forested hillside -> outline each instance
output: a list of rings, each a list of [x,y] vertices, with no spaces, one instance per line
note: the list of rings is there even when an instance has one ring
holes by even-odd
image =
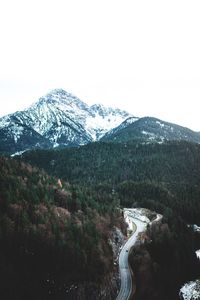
[[[182,285],[189,281],[198,279],[200,275],[200,264],[199,260],[196,256],[195,251],[199,245],[200,238],[199,233],[195,233],[189,228],[186,225],[176,212],[173,213],[168,217],[164,216],[163,220],[150,226],[145,234],[145,242],[134,247],[130,255],[130,263],[134,271],[136,278],[136,300],[180,300],[179,291]]]
[[[83,186],[93,186],[95,190],[106,195],[113,195],[118,200],[121,207],[145,207],[163,214],[162,223],[154,226],[147,233],[147,243],[142,247],[135,249],[130,259],[136,274],[137,288],[136,300],[165,300],[169,299],[178,300],[179,288],[187,281],[200,277],[200,266],[194,252],[200,247],[200,233],[194,233],[191,228],[188,228],[187,224],[199,224],[200,208],[200,145],[192,143],[175,141],[162,144],[114,143],[96,143],[74,149],[67,149],[56,151],[37,151],[24,153],[22,159],[46,170],[50,173],[63,178],[71,183],[77,183]]]
[[[75,186],[49,176],[45,172],[24,163],[8,158],[0,157],[0,164],[0,275],[1,279],[0,290],[0,299],[62,299],[67,296],[67,291],[72,283],[77,284],[81,282],[96,282],[100,284],[113,269],[113,253],[109,241],[113,225],[125,229],[122,218],[117,209],[117,200],[115,195],[103,194],[91,188]]]
[[[129,118],[117,127],[110,131],[105,134],[102,138],[103,141],[124,142],[135,140],[146,143],[149,142],[159,142],[181,140],[190,142],[194,142],[199,143],[200,141],[200,136],[199,132],[194,132],[188,128],[184,127],[171,123],[167,122],[151,117],[144,117],[136,120],[133,118]]]
[[[200,193],[200,187],[199,183],[200,175],[200,145],[186,142],[170,142],[163,144],[154,144],[123,143],[119,144],[105,143],[95,143],[78,148],[58,150],[56,151],[44,151],[40,150],[24,153],[23,160],[44,169],[51,174],[62,178],[71,183],[77,183],[83,185],[96,185],[103,190],[107,189],[112,193],[117,193],[122,206],[131,206],[134,204],[140,206],[146,206],[157,211],[163,212],[166,207],[179,210],[179,214],[189,223],[199,223],[200,207],[199,197]]]

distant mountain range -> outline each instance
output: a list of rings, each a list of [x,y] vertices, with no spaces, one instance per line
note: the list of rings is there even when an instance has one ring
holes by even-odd
[[[200,143],[200,134],[189,129],[150,117],[138,118],[127,112],[119,109],[108,108],[98,104],[89,106],[78,98],[67,92],[61,89],[56,89],[42,97],[34,104],[24,111],[20,111],[0,118],[0,152],[3,153],[13,154],[36,148],[48,149],[58,147],[63,147],[80,146],[95,141],[114,141],[118,142],[125,141],[136,140],[144,142],[162,142],[166,140],[185,140]]]

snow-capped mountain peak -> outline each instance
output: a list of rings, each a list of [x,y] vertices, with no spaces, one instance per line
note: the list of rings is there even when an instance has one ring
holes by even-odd
[[[0,119],[0,130],[4,130],[5,140],[8,133],[11,140],[10,143],[13,143],[13,149],[20,151],[26,150],[21,146],[16,148],[19,140],[23,142],[25,131],[27,136],[34,135],[37,142],[37,146],[39,147],[42,140],[47,147],[66,146],[75,146],[85,144],[89,142],[98,140],[109,130],[117,126],[127,118],[131,116],[129,113],[117,109],[107,108],[100,104],[88,105],[75,96],[61,89],[54,89],[42,97],[28,108],[23,111],[4,117]]]
[[[35,109],[36,106],[47,105],[52,105],[62,110],[66,111],[70,109],[76,109],[74,108],[84,109],[88,110],[88,105],[83,102],[77,97],[72,94],[67,92],[62,89],[55,89],[53,90],[44,96],[39,99],[39,101],[38,101],[31,106],[31,108]]]
[[[86,141],[96,141],[112,128],[118,126],[122,122],[128,117],[130,117],[130,114],[124,111],[117,109],[108,108],[100,104],[96,104],[89,106],[85,103],[75,96],[61,89],[55,89],[46,95],[40,98],[38,102],[31,106],[31,110],[33,114],[37,114],[39,116],[39,120],[33,126],[36,131],[41,134],[46,134],[46,131],[49,131],[52,121],[59,126],[64,122],[63,117],[69,121],[74,123],[78,123],[86,132],[84,133],[88,136]],[[51,138],[52,142],[58,143],[58,139],[57,135],[52,138],[52,135]],[[42,121],[41,122],[42,116],[45,116]]]

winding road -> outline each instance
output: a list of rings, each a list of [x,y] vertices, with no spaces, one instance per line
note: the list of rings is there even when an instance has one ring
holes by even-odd
[[[141,232],[145,231],[147,224],[129,215],[129,219],[136,225],[136,229],[135,231],[128,240],[123,247],[120,253],[119,258],[119,266],[120,272],[121,284],[120,291],[117,297],[117,300],[127,300],[130,298],[132,291],[132,279],[131,272],[129,267],[128,258],[129,252],[132,247],[135,243],[137,239],[138,234]]]

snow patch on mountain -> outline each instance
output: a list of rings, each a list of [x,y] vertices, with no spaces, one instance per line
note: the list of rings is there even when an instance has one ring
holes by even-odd
[[[22,126],[14,126],[14,125],[10,128],[10,132],[12,130],[13,133],[14,131],[14,138],[16,144],[19,138],[20,138],[23,133],[24,129]]]
[[[149,132],[147,132],[143,130],[142,133],[142,134],[147,135],[149,135]]]
[[[100,139],[105,133],[118,126],[128,117],[130,116],[127,112],[123,111],[121,111],[118,109],[107,108],[102,105],[98,104],[100,105],[94,105],[90,107],[90,110],[91,114],[87,119],[86,117],[86,122],[85,127],[92,137],[94,141]]]
[[[113,135],[119,131],[125,128],[129,125],[137,121],[138,119],[139,121],[139,118],[131,116],[132,117],[129,117],[126,119],[122,121],[119,122],[121,123],[117,124],[119,125],[113,126],[113,128],[106,133],[105,134],[105,138],[106,138]]]
[[[141,133],[146,136],[148,137],[148,141],[153,141],[151,142],[156,141],[159,139],[159,142],[157,143],[163,143],[165,139],[164,137],[160,135],[159,138],[155,133],[151,132],[148,132],[144,130],[143,129]]]
[[[198,251],[195,251],[195,253],[198,259],[200,259],[200,250],[196,250]]]
[[[12,157],[19,156],[23,154],[24,153],[30,149],[26,149],[28,150],[18,151],[20,152],[15,152],[15,153],[10,156]]]
[[[165,125],[159,121],[156,121],[156,124],[160,125],[160,126],[162,129]]]
[[[11,115],[9,115],[0,119],[0,129],[5,130],[7,131],[7,135],[10,137],[13,137],[15,144],[19,140],[24,131],[24,126],[21,124],[17,122],[13,119]]]
[[[200,232],[200,226],[199,226],[195,224],[194,225],[190,225],[188,226],[192,226],[194,231],[196,232]]]
[[[196,300],[200,299],[200,281],[198,280],[194,281],[193,281],[186,283],[180,290],[180,294],[179,292],[180,299],[189,300]]]
[[[9,115],[8,116],[2,117],[0,120],[0,129],[3,128],[8,127],[9,126],[11,121]]]
[[[116,127],[117,130],[121,129],[120,130],[127,127],[129,125],[134,123],[140,119],[138,117],[134,117],[132,116],[128,118],[119,125],[117,129]],[[115,128],[114,129],[115,131]]]

